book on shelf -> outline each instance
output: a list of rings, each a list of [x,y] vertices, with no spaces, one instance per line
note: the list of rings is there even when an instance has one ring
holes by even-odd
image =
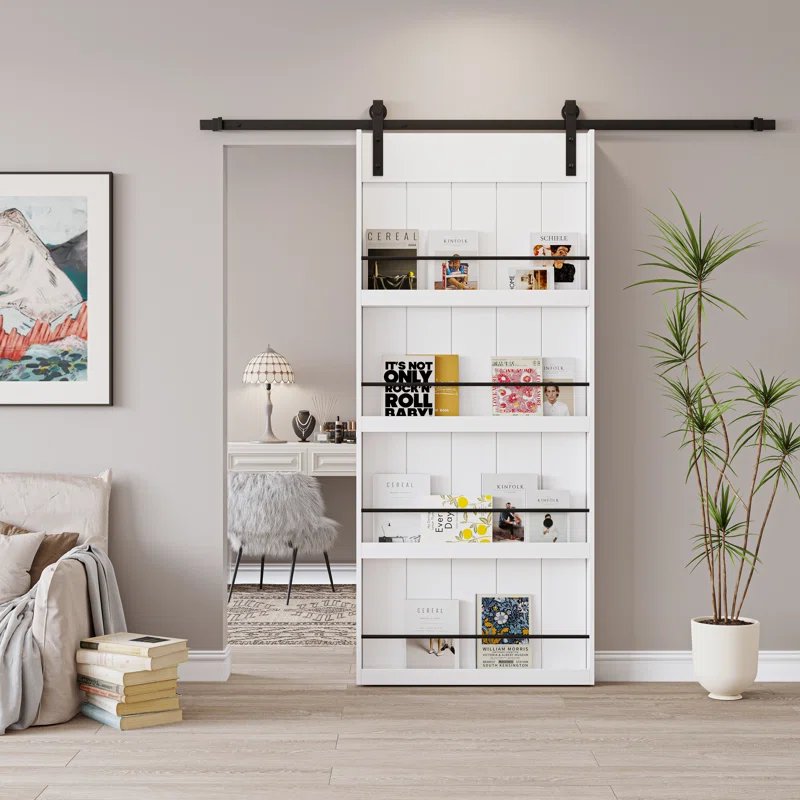
[[[428,385],[411,385],[415,384],[428,384],[436,381],[436,360],[434,355],[398,355],[383,358],[383,381],[390,385],[384,385],[383,416],[414,417],[434,416],[435,408],[435,387]]]
[[[406,637],[406,668],[446,669],[458,667],[459,641],[449,637],[459,633],[459,600],[443,599],[406,599],[405,604],[405,619],[404,634],[418,634],[420,638]]]
[[[177,681],[165,681],[133,687],[126,688],[118,685],[110,684],[99,686],[86,682],[85,676],[79,676],[79,687],[84,693],[112,699],[124,703],[141,702],[160,699],[177,695]],[[115,688],[105,688],[110,686]]]
[[[434,416],[459,416],[459,386],[436,386],[434,392]],[[434,364],[435,382],[442,382],[457,383],[459,379],[459,354],[433,354]],[[416,356],[406,356],[411,358]]]
[[[509,288],[516,290],[535,291],[542,291],[554,289],[554,268],[545,262],[533,262],[533,266],[521,269],[513,266],[509,268]]]
[[[186,649],[161,656],[150,657],[126,655],[96,650],[81,649],[76,652],[76,661],[80,664],[99,666],[121,671],[155,671],[175,666],[188,660],[188,653]]]
[[[492,415],[542,415],[542,387],[534,384],[542,383],[542,358],[537,356],[516,357],[494,356],[491,360],[492,382],[497,385],[492,387]]]
[[[108,684],[123,687],[126,691],[130,691],[130,687],[159,683],[165,681],[177,681],[177,665],[156,670],[129,670],[78,662],[77,671],[80,681],[98,682],[103,682],[99,685]]]
[[[503,510],[494,512],[492,516],[492,541],[496,542],[517,541],[522,542],[526,540],[525,532],[528,525],[528,514],[517,510],[518,508],[532,507],[531,500],[533,493],[538,490],[539,480],[538,474],[528,473],[491,473],[481,475],[481,491],[493,497],[493,508]]]
[[[531,498],[531,507],[538,507],[546,510],[529,513],[528,542],[569,542],[569,515],[565,512],[559,513],[556,509],[561,508],[566,509],[570,508],[571,498],[569,491],[545,489],[534,492]]]
[[[423,544],[460,543],[491,543],[492,539],[491,512],[492,498],[489,494],[470,497],[464,495],[442,494],[432,495],[425,499],[423,507],[434,510],[422,512],[419,523],[421,527],[421,540]]]
[[[552,270],[553,280],[551,288],[558,289],[580,289],[584,287],[583,272],[583,261],[570,261],[570,256],[583,256],[582,246],[583,237],[580,233],[548,232],[533,232],[531,236],[531,247],[533,256],[551,256],[553,260],[538,262]]]
[[[567,357],[563,358],[544,357],[542,370],[543,392],[543,416],[575,416],[575,388],[571,385],[563,385],[564,382],[570,383],[575,380],[576,370],[576,359]]]
[[[419,232],[415,229],[368,229],[365,233],[365,247],[368,258],[367,265],[367,289],[392,290],[417,290],[417,264],[415,260],[418,248]],[[408,256],[408,260],[401,258],[394,260],[399,256]],[[391,256],[390,261],[385,258]]]
[[[177,652],[185,651],[188,646],[187,640],[167,637],[150,636],[133,633],[114,633],[80,640],[80,647],[83,649],[145,657],[159,657]]]
[[[150,700],[139,700],[132,702],[124,702],[91,694],[86,695],[86,702],[117,716],[126,716],[130,715],[175,710],[181,706],[177,694],[168,697]]]
[[[178,722],[182,720],[182,709],[176,709],[165,711],[119,716],[88,702],[83,702],[79,708],[83,715],[108,726],[122,731],[127,730],[140,729]]]
[[[418,473],[376,473],[372,477],[373,494],[372,503],[375,508],[403,507],[407,508],[422,507],[430,493],[430,475]],[[381,542],[397,542],[420,541],[420,533],[417,515],[413,513],[387,513],[379,512],[374,514],[374,540]]]
[[[473,261],[472,270],[468,258],[478,254],[478,231],[430,231],[428,235],[428,248],[431,255],[437,257],[438,270],[434,282],[434,290],[473,290],[478,288],[477,270]]]
[[[497,669],[520,668],[533,668],[533,648],[531,639],[517,639],[514,635],[527,635],[532,633],[533,596],[524,594],[520,595],[490,595],[478,594],[476,600],[477,622],[478,632],[485,637],[477,639],[476,658],[476,668]]]

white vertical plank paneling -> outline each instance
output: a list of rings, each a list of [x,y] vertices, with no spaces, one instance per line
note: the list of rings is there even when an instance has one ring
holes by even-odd
[[[544,183],[542,187],[542,231],[551,232],[580,232],[583,236],[584,253],[585,251],[586,223],[586,184]],[[586,263],[578,269],[583,278],[576,288],[583,289],[587,288],[586,277]]]
[[[547,357],[570,357],[575,359],[575,381],[586,381],[587,361],[586,357],[587,313],[585,308],[543,308],[541,312],[541,353]],[[574,387],[575,416],[586,416],[586,390],[582,387]]]
[[[460,626],[460,633],[473,634],[478,632],[476,622],[476,595],[496,593],[497,583],[497,562],[493,559],[452,559],[452,597],[459,600]],[[462,668],[476,668],[476,640],[462,640],[459,663]]]
[[[525,255],[531,253],[531,233],[541,231],[542,187],[540,183],[498,183],[497,188],[497,255]],[[499,262],[497,270],[497,288],[506,288],[509,270],[524,268],[526,262]]]
[[[479,234],[479,255],[496,255],[496,228],[497,208],[496,183],[453,183],[452,188],[452,229],[457,230],[476,230]],[[496,277],[496,261],[480,261],[478,265],[478,288],[489,289],[497,288]]]
[[[367,599],[362,604],[362,631],[366,634],[403,633],[406,592],[406,561],[401,559],[380,559],[362,561],[362,597]],[[362,647],[362,664],[365,668],[388,667],[401,668],[405,666],[405,639],[363,640]]]
[[[543,312],[557,309],[521,308],[497,308],[497,355],[504,356],[536,356],[543,354],[542,333]]]
[[[481,472],[496,472],[496,433],[453,433],[452,438],[452,492],[471,497],[481,494]]]
[[[449,230],[451,226],[451,183],[412,183],[407,186],[407,228],[418,229],[420,234],[418,255],[431,255],[427,232],[434,230]],[[420,289],[434,289],[435,262],[421,261],[417,263],[418,285]]]
[[[373,475],[385,473],[404,473],[410,471],[407,467],[406,448],[406,433],[361,433],[361,470],[360,475],[363,507],[368,508],[373,507]],[[374,515],[366,513],[362,515],[362,540],[377,542],[378,535],[374,523]]]
[[[586,475],[586,455],[587,439],[585,434],[575,433],[551,433],[542,437],[542,489],[562,489],[570,491],[572,508],[587,508]],[[586,514],[575,513],[569,515],[569,541],[586,541]]]
[[[497,315],[499,311],[494,308],[482,307],[480,308],[453,308],[452,313],[452,340],[453,352],[459,354],[460,381],[491,381],[491,357],[497,354],[496,337]],[[460,387],[460,412],[462,416],[491,414],[491,387]]]
[[[452,491],[451,468],[452,457],[451,448],[451,433],[407,433],[406,437],[407,469],[408,473],[426,473],[431,475],[431,490],[433,494],[448,494]]]
[[[586,592],[586,564],[585,560],[559,559],[542,559],[542,634],[583,634],[587,633]],[[542,648],[542,667],[546,669],[586,669],[587,640],[577,639],[560,640],[544,640]]]
[[[522,594],[529,594],[533,596],[533,604],[531,626],[531,633],[540,633],[542,629],[542,560],[536,559],[525,559],[517,557],[510,557],[497,560],[497,595]],[[540,668],[542,664],[542,640],[532,640],[533,656],[533,668]],[[512,548],[514,543],[508,543]]]
[[[496,447],[497,451],[496,468],[498,473],[534,473],[540,476],[541,482],[542,462],[542,434],[536,433],[497,433],[496,438]]]
[[[362,309],[362,345],[361,352],[363,381],[382,381],[384,359],[388,356],[404,355],[406,351],[407,308],[398,308],[367,307]],[[382,415],[383,387],[359,387],[362,393],[362,413],[366,415]]]

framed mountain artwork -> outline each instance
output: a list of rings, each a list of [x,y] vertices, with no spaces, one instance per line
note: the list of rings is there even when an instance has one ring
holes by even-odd
[[[112,405],[111,293],[112,271],[112,172],[87,172],[24,173],[0,173],[0,405]]]

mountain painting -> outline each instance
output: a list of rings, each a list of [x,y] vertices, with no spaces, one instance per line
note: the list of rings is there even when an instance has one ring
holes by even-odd
[[[105,339],[110,322],[109,296],[107,291],[96,292],[95,278],[99,271],[101,288],[110,289],[110,218],[106,217],[100,237],[101,246],[93,268],[95,230],[90,231],[90,194],[40,194],[6,193],[0,191],[0,402],[13,402],[17,396],[24,403],[66,403],[97,399],[97,391],[86,386],[95,375],[102,380],[102,372],[110,380],[110,365],[101,363],[95,372],[93,361],[96,352],[102,362],[110,352],[108,340],[94,347],[98,329]],[[97,309],[90,307],[90,297],[107,323],[100,328],[90,326],[90,319]],[[43,178],[39,173],[17,174],[0,174],[0,190],[11,175]],[[45,385],[59,384],[65,388],[48,390]],[[67,173],[54,173],[52,177],[63,180]],[[21,384],[28,385],[29,389],[13,388]],[[107,178],[110,191],[110,174],[100,173]],[[75,386],[71,401],[69,385]],[[86,177],[90,174],[76,173],[75,177]],[[110,212],[110,193],[106,203]]]

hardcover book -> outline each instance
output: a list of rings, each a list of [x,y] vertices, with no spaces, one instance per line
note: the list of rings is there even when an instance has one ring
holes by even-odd
[[[421,539],[423,544],[460,543],[488,543],[492,542],[491,517],[492,498],[489,494],[471,498],[463,495],[445,495],[432,495],[425,499],[424,507],[432,509],[440,509],[421,513]]]
[[[516,511],[520,508],[532,507],[530,500],[533,492],[537,491],[539,478],[538,474],[509,473],[499,474],[494,473],[481,475],[481,488],[484,493],[492,495],[494,509],[503,509],[492,514],[492,538],[493,542],[508,541],[525,541],[525,533],[528,522],[528,513]]]
[[[80,648],[129,655],[147,657],[154,657],[182,651],[187,649],[187,640],[166,637],[150,636],[133,633],[115,633],[81,640]]]
[[[129,716],[127,715],[175,710],[180,707],[179,698],[175,695],[166,698],[128,702],[121,702],[111,698],[107,698],[94,695],[87,695],[86,702],[117,716]]]
[[[152,690],[146,693],[136,693],[113,691],[95,686],[79,680],[79,688],[88,695],[93,695],[100,697],[109,698],[122,703],[130,703],[141,702],[166,698],[176,696],[177,692],[177,685],[175,681],[167,681],[151,685],[145,685]],[[163,688],[157,689],[153,687],[162,686]]]
[[[124,687],[135,686],[169,680],[177,680],[177,666],[168,667],[156,670],[128,669],[121,669],[93,664],[77,663],[77,675],[99,680]]]
[[[436,386],[434,392],[434,416],[459,416],[459,386]],[[446,382],[457,383],[459,379],[459,356],[455,354],[434,354],[435,371],[435,382]]]
[[[434,416],[435,406],[435,387],[428,384],[436,381],[435,356],[430,355],[401,355],[384,358],[383,380],[386,384],[384,390],[383,416],[416,417]]]
[[[368,229],[365,233],[365,250],[368,257],[367,288],[386,290],[412,290],[417,288],[417,265],[414,259],[417,255],[419,232],[414,229]]]
[[[476,603],[478,631],[485,637],[477,640],[476,664],[477,668],[503,669],[533,667],[533,651],[531,639],[516,637],[520,635],[528,635],[532,633],[532,625],[533,595],[507,595],[503,596],[478,594]]]
[[[78,665],[78,680],[81,684],[85,684],[114,693],[122,694],[147,693],[153,691],[159,691],[165,688],[170,688],[170,684],[174,684],[177,678],[177,668],[173,667],[158,671],[158,675],[153,672],[114,673],[115,671],[89,665]],[[147,679],[139,683],[123,683],[124,678],[135,680],[142,675]],[[93,673],[97,671],[104,672],[109,675],[114,674],[113,678],[99,677]],[[119,681],[115,678],[119,675],[123,676]],[[92,673],[86,671],[91,669]]]
[[[494,356],[491,363],[492,382],[498,386],[492,386],[492,415],[542,415],[542,388],[540,384],[542,380],[542,357],[508,357]]]
[[[529,516],[530,524],[528,532],[528,542],[569,542],[568,513],[558,513],[557,508],[569,509],[571,500],[569,492],[564,490],[537,490],[531,496],[531,507],[541,508],[543,511],[531,512]]]
[[[373,475],[373,507],[378,508],[396,507],[401,508],[425,507],[430,491],[430,475],[415,473],[380,473]],[[414,513],[379,513],[374,513],[374,541],[383,542],[399,542],[420,541],[420,536],[418,515]]]
[[[574,416],[575,412],[574,394],[576,389],[571,385],[562,385],[565,381],[569,383],[575,381],[576,367],[574,358],[558,358],[544,357],[543,362],[543,412],[544,416]]]
[[[535,290],[542,291],[554,288],[554,273],[553,266],[545,262],[533,262],[533,266],[523,269],[512,267],[509,268],[509,288],[517,290],[524,290],[528,291]]]
[[[163,656],[151,657],[133,656],[80,648],[76,654],[76,660],[78,664],[82,664],[100,666],[122,671],[154,671],[173,666],[188,660],[188,653],[186,649],[168,654]]]
[[[552,269],[553,279],[553,285],[549,288],[562,289],[580,289],[584,286],[582,261],[570,261],[570,256],[583,256],[582,247],[583,236],[578,233],[537,232],[531,234],[532,255],[537,256],[552,256],[553,260],[537,262]]]
[[[431,254],[437,257],[438,273],[435,278],[434,288],[438,290],[473,290],[478,288],[477,269],[470,270],[469,256],[478,255],[478,231],[431,231],[428,235],[428,247]]]
[[[406,668],[432,668],[437,669],[456,668],[458,664],[458,641],[448,637],[459,633],[459,600],[441,599],[407,599],[405,603],[405,621],[404,634],[419,634],[420,638],[406,638]]]
[[[120,730],[140,729],[178,722],[182,720],[182,711],[178,709],[173,710],[124,716],[118,716],[85,701],[80,707],[80,711],[83,715],[108,726]]]

